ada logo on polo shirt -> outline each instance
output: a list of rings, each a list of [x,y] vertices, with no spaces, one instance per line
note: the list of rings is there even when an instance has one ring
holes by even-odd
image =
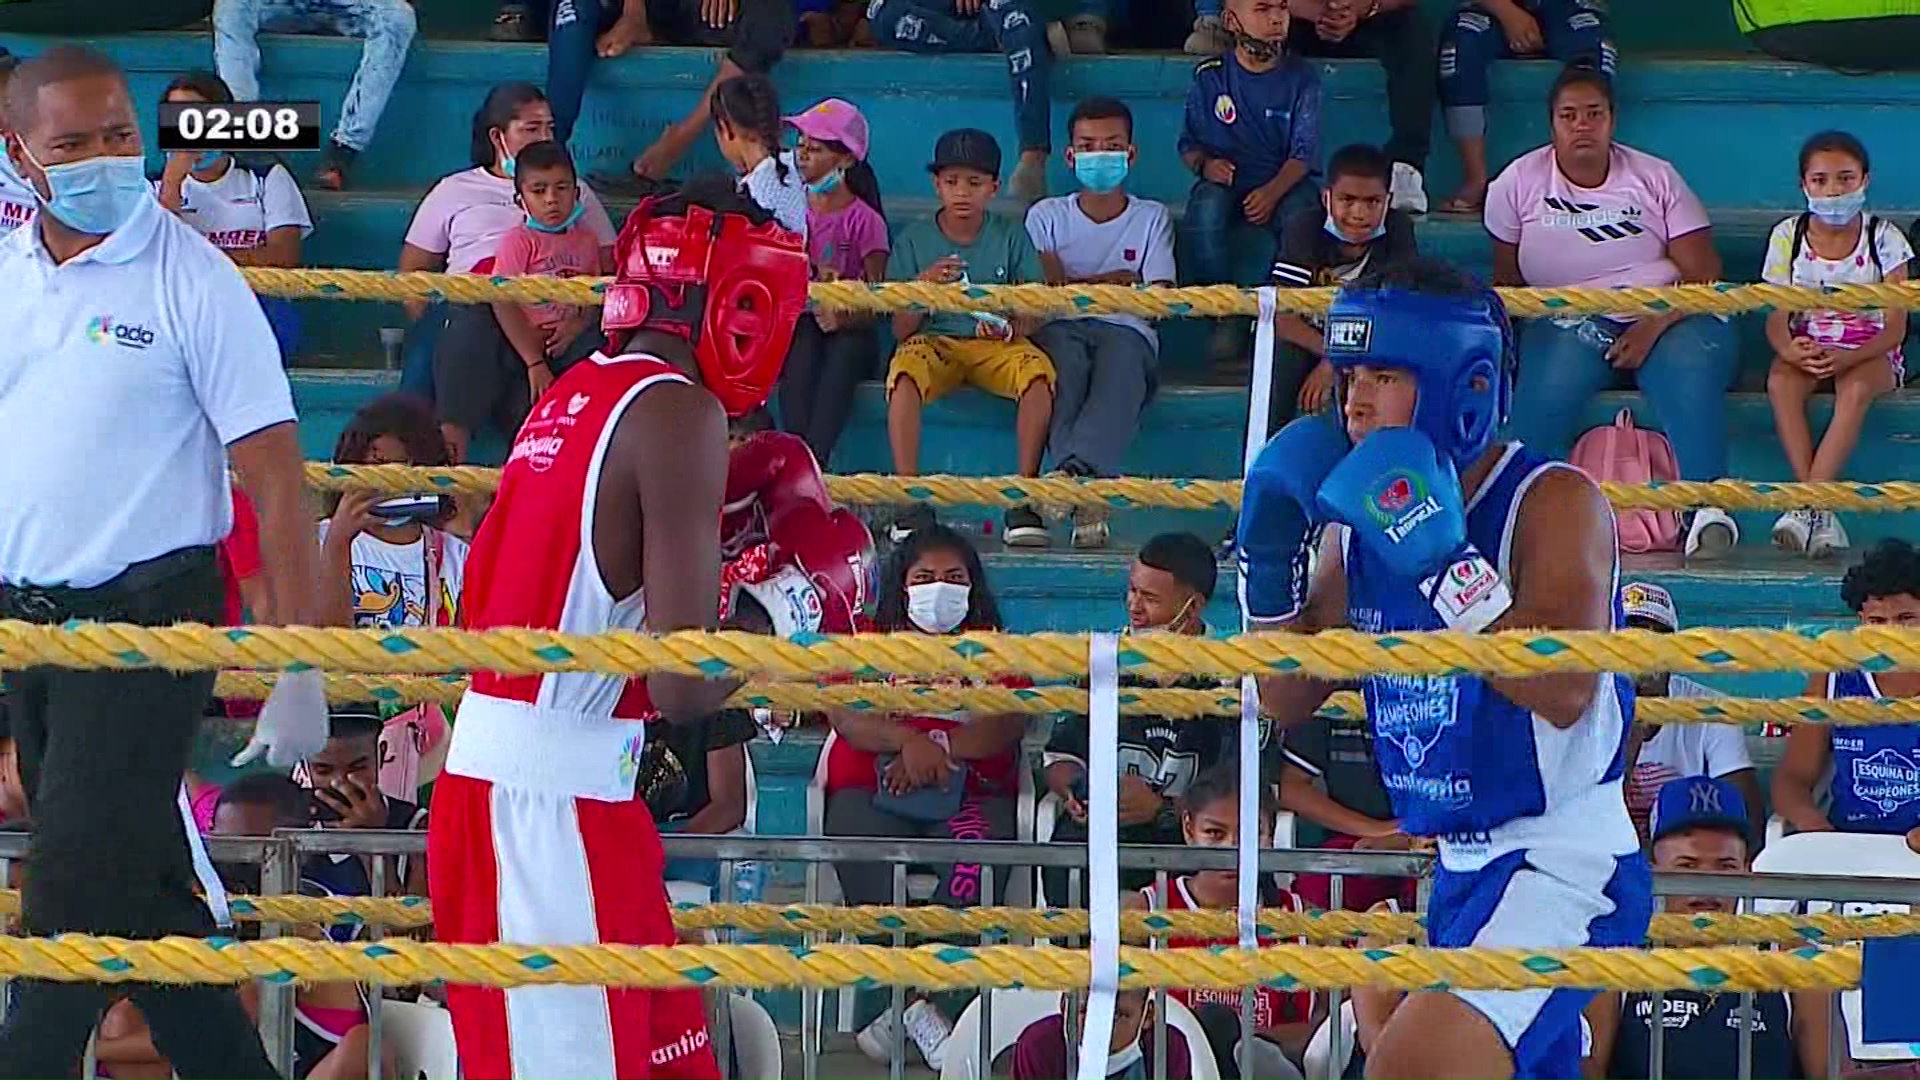
[[[100,315],[89,321],[85,332],[88,340],[96,344],[112,344],[135,349],[145,349],[157,341],[153,331],[142,326],[115,322],[110,315]]]

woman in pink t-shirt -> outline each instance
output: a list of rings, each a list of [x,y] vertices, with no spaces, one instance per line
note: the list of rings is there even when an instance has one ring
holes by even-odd
[[[472,167],[441,178],[421,202],[408,229],[397,266],[402,271],[450,271],[456,273],[491,273],[502,238],[526,220],[513,186],[518,154],[529,145],[553,140],[553,116],[543,92],[528,83],[503,83],[493,88],[473,118],[470,148]],[[425,302],[407,302],[408,318],[415,320],[401,389],[436,401],[448,425],[469,433],[490,422],[511,436],[525,412],[459,390],[459,378],[439,369],[450,358],[474,351],[510,348],[489,305],[452,305],[430,313]],[[604,207],[590,189],[580,185],[581,223],[599,239],[610,260],[615,231]]]
[[[1511,162],[1489,188],[1484,221],[1493,241],[1496,285],[1543,287],[1657,286],[1717,280],[1722,271],[1705,208],[1670,163],[1613,141],[1614,101],[1608,76],[1589,68],[1569,68],[1556,80],[1549,95],[1552,142]],[[1512,409],[1511,434],[1541,451],[1564,456],[1594,397],[1603,390],[1639,386],[1671,442],[1682,480],[1712,480],[1727,474],[1726,393],[1739,360],[1733,327],[1719,317],[1670,314],[1629,319],[1598,317],[1529,320],[1519,332],[1521,367]],[[1688,556],[1710,557],[1725,553],[1737,540],[1737,529],[1724,511],[1708,508],[1694,513],[1685,545]]]
[[[815,279],[884,281],[890,244],[877,178],[866,160],[869,144],[868,122],[856,107],[842,99],[830,98],[785,121],[801,135],[796,161],[807,190],[807,242]],[[779,386],[779,402],[784,429],[802,437],[825,468],[847,419],[857,383],[874,375],[880,356],[875,322],[871,316],[818,310],[799,322]]]

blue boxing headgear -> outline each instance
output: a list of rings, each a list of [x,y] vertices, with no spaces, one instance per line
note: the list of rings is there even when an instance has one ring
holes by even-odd
[[[1439,451],[1463,470],[1485,453],[1508,418],[1517,363],[1512,326],[1500,298],[1493,290],[1479,286],[1469,293],[1445,293],[1401,287],[1389,271],[1387,282],[1342,287],[1333,300],[1326,319],[1326,358],[1338,375],[1355,366],[1403,369],[1413,374],[1418,392],[1412,427],[1429,437]],[[1335,379],[1336,407],[1343,407],[1341,381]]]

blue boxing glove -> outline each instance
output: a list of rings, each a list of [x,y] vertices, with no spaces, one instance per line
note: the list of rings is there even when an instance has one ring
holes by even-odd
[[[1250,624],[1284,624],[1298,617],[1306,602],[1312,550],[1324,521],[1314,510],[1314,494],[1351,445],[1337,419],[1326,414],[1298,418],[1281,429],[1262,449],[1246,477],[1236,537],[1242,609]]]
[[[1334,468],[1318,490],[1317,506],[1328,519],[1348,525],[1354,540],[1393,577],[1415,584],[1448,628],[1471,631],[1483,630],[1512,607],[1511,593],[1495,568],[1467,539],[1463,495],[1452,463],[1442,458],[1427,435],[1410,428],[1384,428],[1369,435]]]

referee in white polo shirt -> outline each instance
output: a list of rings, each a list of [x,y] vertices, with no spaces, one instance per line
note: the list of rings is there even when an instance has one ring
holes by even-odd
[[[112,61],[92,50],[60,45],[19,66],[7,90],[6,153],[43,203],[35,223],[0,242],[0,601],[8,617],[50,623],[80,619],[159,625],[220,621],[222,588],[212,546],[231,529],[228,459],[259,510],[270,600],[261,622],[313,622],[316,560],[290,391],[272,334],[254,297],[230,261],[155,201],[145,180],[141,134],[124,76]],[[32,842],[23,900],[25,929],[36,936],[72,931],[140,938],[212,932],[212,918],[196,897],[177,793],[214,675],[36,669],[10,674],[12,724],[30,807]],[[225,988],[136,986],[131,994],[151,1025],[155,1045],[182,1078],[276,1076],[234,991]],[[111,991],[99,984],[23,981],[0,1036],[0,1077],[70,1076]],[[285,698],[270,703],[260,729],[278,761],[312,732],[290,728]],[[288,698],[310,695],[318,673],[311,673]]]

